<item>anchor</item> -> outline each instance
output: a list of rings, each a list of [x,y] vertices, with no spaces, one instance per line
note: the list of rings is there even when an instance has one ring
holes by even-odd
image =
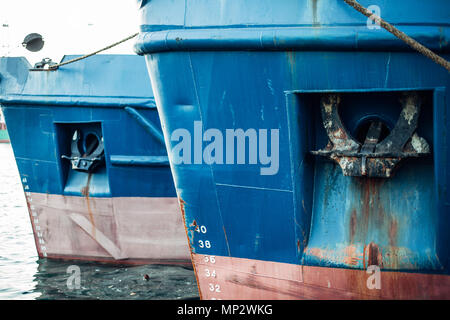
[[[383,125],[382,121],[374,120],[370,125],[363,144],[354,140],[344,126],[339,115],[339,106],[341,99],[338,94],[329,94],[321,97],[321,111],[323,124],[329,139],[328,143],[324,149],[310,152],[313,154],[330,158],[339,164],[344,176],[361,176],[385,178],[391,177],[395,168],[402,159],[425,156],[430,153],[430,148],[426,140],[418,135],[416,131],[420,112],[421,100],[417,93],[412,92],[404,95],[400,100],[402,108],[398,121],[388,136],[380,141]]]
[[[84,140],[84,152],[80,152],[81,146],[82,136],[80,130],[75,130],[74,134],[72,138],[71,147],[71,156],[61,155],[62,158],[70,160],[72,165],[72,169],[79,171],[86,172],[93,172],[98,166],[104,162],[104,148],[103,139],[99,139],[95,134],[87,134]],[[96,138],[94,139],[87,139],[91,136]]]

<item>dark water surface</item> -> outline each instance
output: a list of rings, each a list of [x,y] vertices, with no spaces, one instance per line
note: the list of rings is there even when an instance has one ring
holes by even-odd
[[[55,261],[38,258],[36,250],[23,190],[10,144],[0,144],[0,299],[198,299],[199,295],[193,270],[177,266],[149,265],[133,267],[127,266],[115,266],[104,264],[73,261]],[[74,269],[79,270],[79,282],[74,281],[74,276],[78,274]],[[148,280],[144,279],[144,275],[148,275]]]

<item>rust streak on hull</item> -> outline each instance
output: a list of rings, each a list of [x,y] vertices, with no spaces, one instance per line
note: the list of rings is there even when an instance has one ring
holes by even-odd
[[[81,192],[86,198],[86,202],[87,208],[89,215],[89,219],[91,223],[92,227],[92,234],[95,239],[96,235],[96,232],[94,216],[92,211],[90,202],[89,197],[90,188],[90,184],[92,176],[92,173],[88,173],[88,178],[86,186],[82,188]]]
[[[185,210],[186,202],[180,197],[178,197],[179,206],[180,206],[181,215],[186,236],[188,245],[189,247],[189,251],[191,260],[191,264],[193,268],[196,279],[197,287],[199,292],[200,298],[201,300],[202,298],[202,294],[200,290],[199,283],[199,279],[196,266],[194,260],[194,256],[193,249],[191,244],[191,240],[187,226],[186,221]],[[192,224],[193,224],[197,225],[195,219]]]

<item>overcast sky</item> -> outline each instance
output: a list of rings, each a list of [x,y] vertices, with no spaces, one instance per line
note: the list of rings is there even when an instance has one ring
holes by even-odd
[[[139,21],[136,0],[19,0],[0,0],[0,56],[24,56],[33,64],[47,56],[58,63],[64,54],[85,54],[95,51],[120,40],[138,31]],[[30,33],[38,33],[43,36],[45,43],[44,48],[36,53],[32,53],[23,48],[21,44],[25,36]],[[126,53],[133,54],[134,38],[104,53]]]

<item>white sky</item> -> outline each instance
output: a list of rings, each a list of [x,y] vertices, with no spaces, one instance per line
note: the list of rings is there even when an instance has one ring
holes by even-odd
[[[0,56],[25,56],[32,65],[47,56],[58,63],[64,54],[84,54],[92,52],[107,46],[139,31],[139,21],[137,4],[135,0],[0,0]],[[45,43],[44,48],[36,53],[29,52],[22,45],[23,40],[28,33],[38,33],[43,36]],[[113,54],[125,53],[133,54],[134,38],[116,47],[103,52]]]

